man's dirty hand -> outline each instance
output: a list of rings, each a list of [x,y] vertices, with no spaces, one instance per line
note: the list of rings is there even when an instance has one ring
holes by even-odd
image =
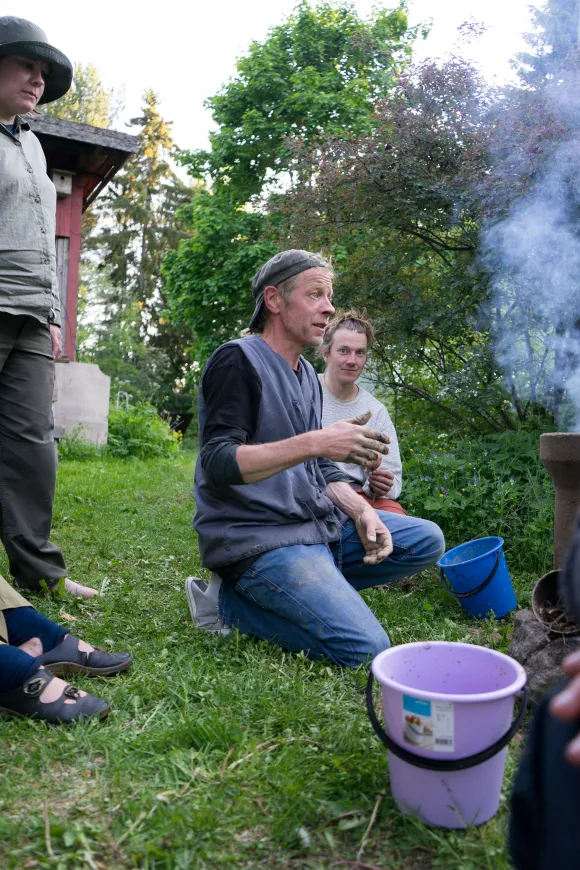
[[[564,659],[561,666],[564,672],[570,675],[571,679],[564,689],[552,698],[549,709],[554,717],[562,721],[568,721],[580,719],[580,651],[576,651]],[[573,766],[580,766],[580,733],[566,747],[566,758]]]
[[[381,563],[389,556],[393,549],[392,537],[389,531],[380,520],[377,513],[372,507],[368,506],[363,509],[355,521],[356,530],[365,550],[364,563],[373,565]]]
[[[387,496],[394,484],[394,473],[384,468],[378,468],[369,475],[369,483],[372,493],[377,496],[382,497]]]
[[[350,420],[340,421],[318,431],[317,436],[322,440],[322,450],[320,455],[335,461],[351,462],[372,470],[376,469],[380,464],[381,455],[388,454],[389,437],[384,433],[364,425],[370,419],[371,411]]]

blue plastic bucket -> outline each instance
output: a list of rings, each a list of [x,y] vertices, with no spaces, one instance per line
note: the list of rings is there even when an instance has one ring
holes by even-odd
[[[517,604],[503,550],[504,540],[500,537],[486,537],[463,544],[447,552],[437,563],[442,584],[473,617],[482,618],[492,614],[497,618],[502,618],[515,608]]]

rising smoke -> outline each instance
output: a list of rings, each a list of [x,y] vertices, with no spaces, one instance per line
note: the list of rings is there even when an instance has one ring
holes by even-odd
[[[513,399],[521,405],[541,404],[553,415],[559,428],[580,430],[580,127],[578,133],[566,133],[564,140],[547,150],[545,160],[525,193],[513,202],[506,216],[487,229],[483,236],[483,254],[486,265],[493,275],[490,315],[497,359],[506,377]],[[559,88],[555,102],[555,108],[561,109],[562,92]]]

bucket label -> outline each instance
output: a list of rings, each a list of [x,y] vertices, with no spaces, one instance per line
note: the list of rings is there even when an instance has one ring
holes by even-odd
[[[454,733],[454,706],[452,702],[429,701],[406,695],[402,695],[403,735],[405,742],[420,748],[438,752],[453,752],[455,748]]]

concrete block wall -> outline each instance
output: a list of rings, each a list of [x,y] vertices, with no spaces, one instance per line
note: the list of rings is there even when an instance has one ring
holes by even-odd
[[[63,430],[70,435],[80,426],[82,427],[82,438],[102,446],[107,443],[110,390],[110,377],[102,373],[98,365],[94,364],[74,362],[56,362],[55,367],[55,399],[53,407],[56,433]]]

